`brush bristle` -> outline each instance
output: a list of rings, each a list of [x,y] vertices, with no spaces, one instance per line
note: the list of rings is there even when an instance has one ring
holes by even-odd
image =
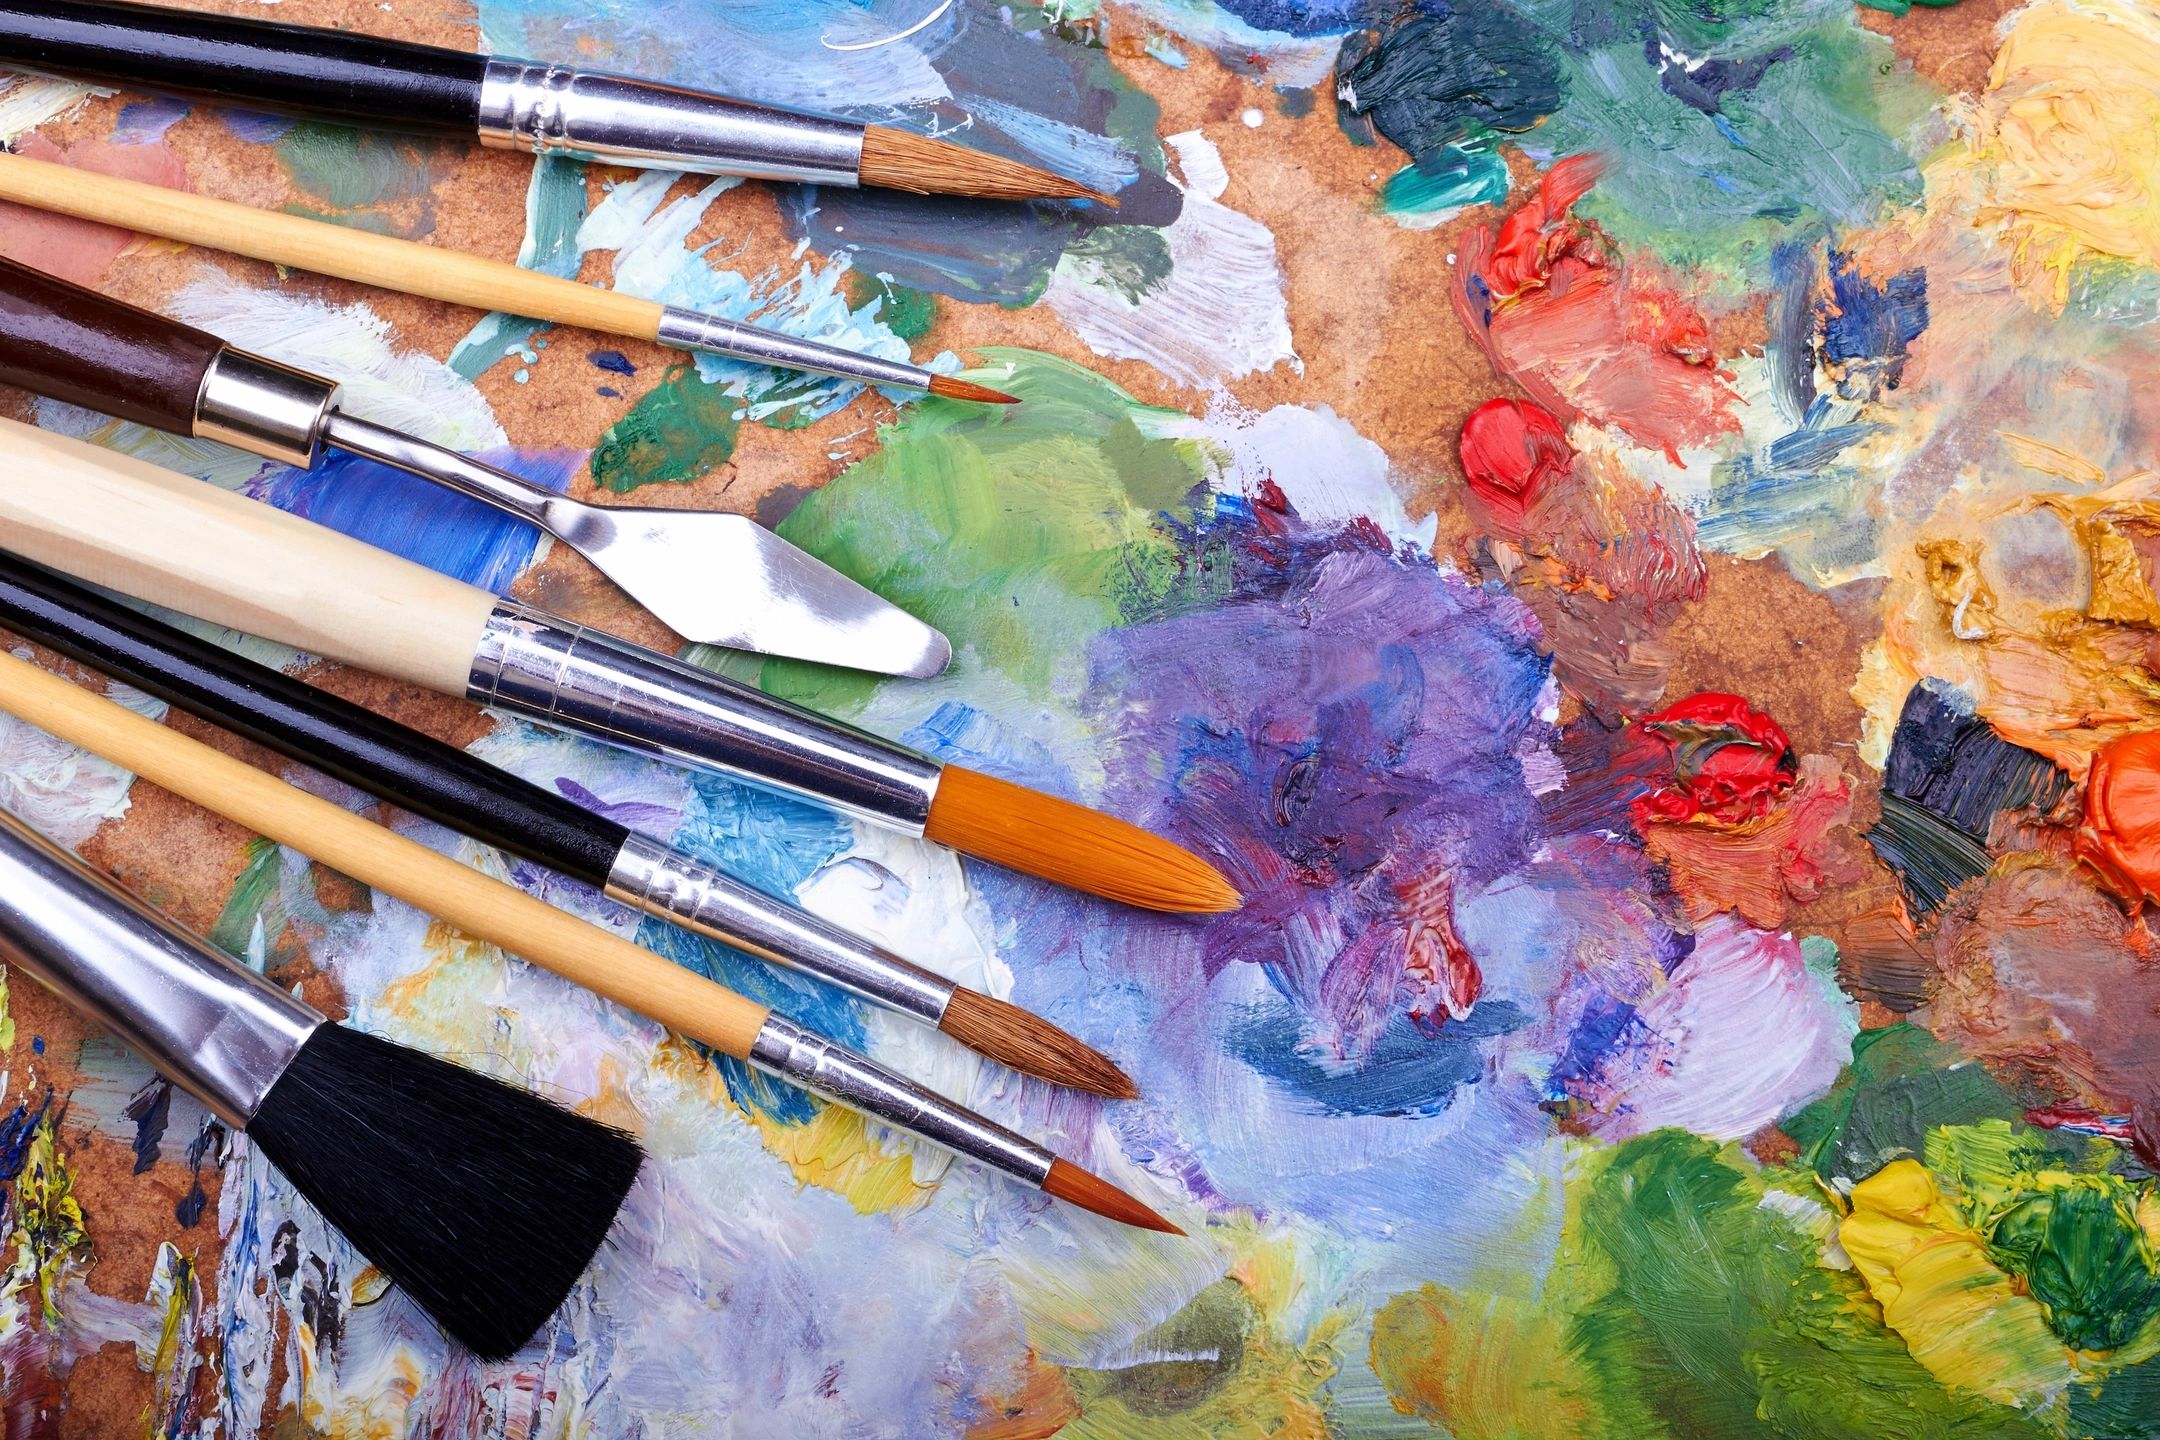
[[[943,397],[988,404],[1018,404],[1019,397],[973,382],[947,375],[933,375],[928,386],[930,393]]]
[[[1050,1022],[1012,1003],[963,987],[954,992],[939,1023],[940,1030],[967,1046],[1021,1072],[1063,1086],[1114,1099],[1127,1100],[1139,1098],[1134,1082],[1106,1056]]]
[[[1239,908],[1243,898],[1217,870],[1190,851],[1107,814],[957,766],[945,767],[929,811],[927,837],[984,859],[1141,908],[1162,911],[1215,913]]]
[[[1183,1237],[1184,1231],[1115,1185],[1063,1159],[1054,1159],[1048,1176],[1041,1185],[1044,1192],[1094,1213],[1135,1227]]]
[[[558,1309],[602,1243],[643,1161],[642,1151],[631,1137],[512,1086],[389,1041],[326,1022],[312,1033],[246,1128],[250,1139],[357,1249],[433,1315],[442,1328],[484,1359],[502,1359],[518,1351]]]
[[[862,184],[925,194],[956,194],[999,199],[1081,199],[1116,208],[1115,198],[1057,174],[986,152],[905,131],[874,125],[866,127],[858,175]]]

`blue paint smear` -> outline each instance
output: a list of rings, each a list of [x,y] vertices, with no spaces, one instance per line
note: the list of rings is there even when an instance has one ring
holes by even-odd
[[[1480,1003],[1467,1018],[1433,1030],[1398,1015],[1386,1028],[1369,1054],[1351,1069],[1325,1063],[1300,1052],[1300,1016],[1287,1006],[1262,1011],[1224,1034],[1225,1050],[1308,1103],[1313,1110],[1322,1114],[1395,1117],[1436,1115],[1447,1109],[1458,1087],[1478,1081],[1486,1069],[1483,1041],[1524,1027],[1530,1017],[1505,1000]]]
[[[218,115],[226,129],[238,139],[246,143],[267,145],[272,144],[285,136],[297,122],[288,117],[265,113],[240,110],[219,110]]]
[[[634,376],[637,372],[636,366],[620,351],[608,349],[592,351],[588,357],[591,364],[603,370],[626,376]]]
[[[1606,1060],[1636,1021],[1638,1007],[1610,995],[1598,994],[1589,1001],[1566,1046],[1554,1063],[1545,1091],[1549,1102],[1565,1102],[1573,1087],[1593,1081],[1601,1072]]]
[[[1855,372],[1840,380],[1840,392],[1858,398],[1871,398],[1879,387],[1896,388],[1911,344],[1926,330],[1929,317],[1925,269],[1912,268],[1893,275],[1879,287],[1859,272],[1850,253],[1833,249],[1828,257],[1832,305],[1825,313],[1823,352],[1830,361],[1845,364]]]
[[[608,398],[618,399],[622,398],[622,392],[611,386],[601,386],[596,388],[596,394]]]
[[[671,844],[767,893],[790,901],[798,887],[852,844],[851,825],[830,811],[714,774],[689,776],[691,795]],[[840,1043],[860,1048],[866,1037],[860,1004],[854,998],[796,971],[776,967],[679,926],[648,918],[638,927],[637,943],[685,968],[719,982]],[[799,1089],[771,1080],[734,1058],[708,1053],[720,1068],[732,1098],[781,1123],[801,1124],[815,1115],[821,1103]]]
[[[1312,0],[1311,4],[1296,0],[1215,0],[1216,8],[1233,15],[1256,29],[1297,36],[1312,36],[1340,33],[1364,21],[1365,17],[1380,8],[1370,0]]]
[[[33,1112],[27,1108],[27,1102],[19,1103],[0,1121],[0,1182],[11,1182],[20,1175],[25,1165],[27,1148],[53,1100],[54,1093],[49,1087]]]
[[[171,128],[190,114],[190,105],[174,100],[157,99],[126,105],[118,117],[111,138],[114,143],[130,145],[150,144],[160,141]]]
[[[1771,281],[1766,352],[1769,363],[1771,396],[1781,416],[1790,424],[1799,424],[1816,399],[1813,335],[1816,313],[1813,297],[1816,270],[1814,246],[1810,242],[1795,240],[1773,246],[1769,263]]]
[[[32,1044],[33,1052],[38,1055],[43,1055],[46,1050],[46,1041],[41,1035],[33,1038]]]
[[[533,561],[542,532],[496,509],[405,473],[343,452],[332,452],[313,472],[279,467],[248,488],[255,498],[484,589],[502,594]],[[585,460],[583,452],[509,450],[474,456],[557,492],[564,491]]]
[[[1706,115],[1718,117],[1722,98],[1729,93],[1745,94],[1755,89],[1774,65],[1792,58],[1795,50],[1788,44],[1756,55],[1743,57],[1698,59],[1691,67],[1672,57],[1661,37],[1653,34],[1644,41],[1645,58],[1658,74],[1661,88],[1672,97]],[[1728,125],[1720,125],[1722,132],[1736,139]]]
[[[132,1097],[123,1112],[136,1126],[131,1145],[136,1158],[133,1173],[142,1174],[153,1168],[160,1156],[161,1143],[169,1121],[172,1089],[169,1082],[158,1080],[151,1083]]]

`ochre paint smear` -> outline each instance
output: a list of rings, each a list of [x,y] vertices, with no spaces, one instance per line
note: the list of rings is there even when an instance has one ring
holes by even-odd
[[[1522,385],[1538,403],[1565,420],[1581,415],[1623,431],[1638,444],[1663,451],[1677,464],[1680,448],[1699,446],[1740,427],[1730,408],[1736,398],[1712,348],[1708,325],[1686,297],[1630,264],[1596,226],[1573,215],[1571,207],[1595,185],[1599,157],[1583,154],[1556,163],[1528,199],[1497,228],[1477,227],[1463,238],[1454,300],[1466,328],[1485,347],[1497,372]]]
[[[2160,898],[2160,731],[2146,731],[2113,741],[2095,757],[2087,780],[2084,821],[2075,843],[2078,857],[2093,868],[2120,894],[2132,900]]]

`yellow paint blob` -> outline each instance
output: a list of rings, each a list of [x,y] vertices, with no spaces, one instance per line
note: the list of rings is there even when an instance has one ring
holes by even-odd
[[[788,1165],[798,1183],[841,1194],[860,1214],[881,1213],[919,1204],[931,1194],[936,1185],[916,1180],[911,1152],[871,1137],[860,1114],[827,1104],[807,1124],[789,1125],[745,1108],[743,1112],[768,1148]]]
[[[1978,218],[2003,225],[2016,278],[2042,287],[2046,301],[2058,312],[2068,301],[2073,271],[2082,260],[2102,256],[2160,268],[2160,12],[2141,0],[2043,0],[2018,12],[1997,53],[1986,91],[1968,110],[1966,140],[1928,166],[1929,184],[1965,190]]]
[[[1929,1171],[1915,1160],[1897,1160],[1853,1188],[1850,1212],[1839,1225],[1839,1240],[1890,1325],[1917,1360],[1945,1385],[1977,1392],[1998,1403],[2023,1406],[2043,1404],[2076,1377],[2070,1354],[2048,1327],[2043,1306],[2018,1290],[2013,1278],[1988,1261],[1983,1242],[1942,1195]]]

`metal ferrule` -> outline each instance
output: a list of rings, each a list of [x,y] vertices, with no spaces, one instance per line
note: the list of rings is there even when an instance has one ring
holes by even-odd
[[[230,1126],[243,1129],[324,1017],[151,908],[39,834],[13,815],[0,810],[0,961],[22,968],[82,1013],[100,1022]]]
[[[774,1014],[767,1019],[751,1046],[750,1062],[762,1070],[880,1122],[1039,1188],[1049,1175],[1055,1157],[1043,1147],[900,1076],[864,1056]]]
[[[605,886],[607,895],[644,912],[731,944],[769,961],[800,970],[878,1004],[935,1025],[941,1020],[955,987],[952,982],[851,935],[800,908],[780,901],[647,837],[632,834],[618,854]]]
[[[639,168],[669,169],[851,187],[858,184],[864,128],[861,123],[764,106],[705,92],[629,77],[514,59],[490,58],[483,75],[478,130],[483,145]]]
[[[889,360],[671,306],[663,312],[656,339],[662,345],[781,368],[842,376],[869,384],[921,390],[929,385],[932,373],[908,362]]]
[[[197,437],[222,442],[275,461],[303,469],[312,468],[322,455],[324,422],[341,389],[335,382],[229,347],[220,353],[207,371],[197,400],[194,433]]]
[[[626,749],[693,768],[718,771],[914,835],[922,835],[941,772],[940,764],[912,750],[624,640],[508,600],[497,603],[476,648],[466,694],[478,703],[600,739]]]

